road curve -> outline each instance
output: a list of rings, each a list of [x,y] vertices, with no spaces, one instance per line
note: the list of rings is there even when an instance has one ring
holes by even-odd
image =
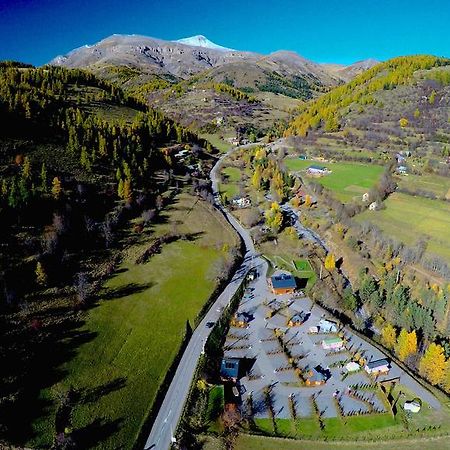
[[[229,302],[241,283],[248,270],[255,267],[260,267],[264,274],[267,269],[267,262],[256,254],[253,242],[249,233],[221,204],[219,194],[219,171],[223,160],[233,149],[221,157],[210,172],[215,205],[224,215],[243,240],[245,251],[244,260],[233,276],[229,283],[222,292],[193,333],[186,348],[154,422],[149,436],[143,449],[167,450],[173,441],[173,436],[182,414],[199,358],[202,353],[204,344],[212,330],[206,327],[206,323],[210,321],[217,321],[220,316],[220,312]]]

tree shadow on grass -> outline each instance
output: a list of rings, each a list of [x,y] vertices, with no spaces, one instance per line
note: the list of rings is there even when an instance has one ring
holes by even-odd
[[[102,397],[119,390],[126,386],[126,378],[122,377],[117,377],[115,379],[91,389],[84,389],[83,391],[79,391],[79,403],[93,403],[98,401]]]
[[[130,296],[136,294],[140,293],[154,286],[154,283],[150,282],[141,284],[135,283],[129,283],[122,286],[116,288],[112,288],[108,289],[99,295],[98,299],[107,300],[112,300]]]
[[[77,447],[75,448],[83,449],[87,449],[95,447],[102,442],[108,439],[120,429],[123,419],[118,419],[111,421],[104,418],[97,418],[90,424],[84,427],[78,429],[73,432],[73,438]]]
[[[2,336],[2,353],[0,363],[1,397],[10,399],[0,405],[0,415],[1,419],[0,436],[13,443],[24,444],[36,436],[36,432],[32,426],[33,422],[47,415],[54,405],[54,399],[50,396],[41,397],[41,390],[55,385],[67,376],[67,372],[63,368],[63,364],[72,359],[81,345],[95,338],[96,333],[82,329],[83,322],[74,317],[66,318],[59,317],[38,331],[29,327],[11,328],[8,333]],[[8,379],[8,383],[3,382]]]

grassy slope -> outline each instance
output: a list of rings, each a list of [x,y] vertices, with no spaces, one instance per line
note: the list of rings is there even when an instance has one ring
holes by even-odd
[[[329,442],[307,441],[297,441],[285,439],[269,438],[257,436],[241,435],[238,440],[234,450],[278,450],[282,448],[284,450],[298,450],[305,449],[330,450],[340,448],[350,450],[357,450],[361,449],[372,450],[390,450],[394,448],[392,442],[384,442],[368,443],[360,442],[356,443],[348,442]],[[431,440],[427,439],[419,440],[421,439],[406,441],[407,440],[395,442],[395,448],[399,449],[418,450],[422,450],[431,445],[434,450],[443,450],[448,449],[448,436]]]
[[[447,194],[450,199],[450,179],[448,178],[433,174],[434,175],[412,175],[404,176],[400,178],[398,183],[400,188],[406,188],[414,192],[419,190],[430,192],[440,197],[446,197]]]
[[[158,388],[179,348],[184,333],[187,320],[193,320],[214,289],[214,284],[207,275],[215,261],[224,256],[221,246],[226,243],[230,245],[236,244],[236,238],[220,216],[193,197],[184,194],[179,197],[179,201],[167,214],[168,223],[155,226],[154,234],[161,234],[177,221],[182,221],[178,232],[203,233],[195,242],[179,241],[166,246],[146,264],[136,265],[133,260],[148,246],[148,240],[130,248],[117,274],[107,284],[105,297],[88,315],[84,328],[96,336],[93,340],[81,346],[74,358],[62,368],[68,374],[61,385],[66,388],[72,385],[87,395],[91,395],[92,399],[77,406],[74,413],[74,428],[90,427],[88,447],[109,448],[131,448],[155,397]],[[42,438],[29,444],[41,446],[48,441],[53,421],[53,410],[34,425],[41,430]],[[49,396],[49,389],[42,394]]]
[[[448,240],[448,231],[450,228],[450,206],[447,202],[416,197],[400,193],[394,193],[385,201],[386,209],[379,211],[366,211],[356,218],[361,222],[367,220],[378,226],[388,234],[408,244],[414,244],[421,235],[427,235],[431,237],[428,247],[429,251],[450,260],[450,243]]]
[[[330,169],[333,173],[320,178],[315,178],[315,180],[336,193],[337,197],[344,202],[350,200],[355,196],[359,197],[370,188],[374,186],[384,170],[382,166],[354,163],[327,163],[323,165]],[[307,161],[289,158],[284,161],[290,171],[301,171],[316,163],[312,161]]]

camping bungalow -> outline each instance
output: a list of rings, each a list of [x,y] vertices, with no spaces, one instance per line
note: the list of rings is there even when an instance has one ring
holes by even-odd
[[[237,358],[223,358],[221,363],[220,374],[223,379],[237,379],[239,374],[239,364],[240,360]]]
[[[285,272],[281,272],[274,275],[267,281],[273,293],[277,295],[292,294],[295,290],[297,288],[295,279],[291,273]]]
[[[235,314],[235,315],[232,322],[232,325],[238,327],[245,328],[247,327],[250,320],[249,321],[250,318],[248,314],[244,312],[239,312]]]
[[[304,323],[306,319],[306,314],[303,312],[299,312],[301,313],[296,313],[289,319],[288,324],[289,327],[299,326],[303,324]]]
[[[332,350],[336,351],[342,349],[344,345],[342,339],[335,337],[337,338],[328,338],[323,340],[322,343],[322,348],[325,350]]]
[[[318,324],[318,327],[321,333],[336,333],[338,329],[337,324],[334,322],[325,319],[321,319]]]
[[[350,373],[352,372],[356,372],[360,370],[361,368],[361,366],[357,363],[353,361],[351,361],[345,365],[345,369]]]
[[[389,365],[389,361],[386,359],[382,359],[378,360],[369,362],[365,365],[365,369],[368,374],[373,374],[375,375],[388,373],[390,368]]]
[[[315,368],[313,368],[308,371],[306,375],[305,384],[308,386],[315,386],[322,385],[326,383],[326,376],[319,370]]]

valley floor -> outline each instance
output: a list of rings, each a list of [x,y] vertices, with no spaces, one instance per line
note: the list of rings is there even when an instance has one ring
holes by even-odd
[[[59,368],[65,375],[62,381],[41,391],[41,397],[51,400],[56,392],[73,387],[81,396],[73,411],[73,425],[77,439],[83,448],[122,449],[132,448],[149,412],[158,390],[180,347],[188,320],[193,326],[197,315],[215,288],[214,266],[226,257],[228,250],[237,244],[236,236],[226,223],[222,216],[196,197],[183,193],[165,210],[149,236],[144,234],[139,237],[139,242],[128,248],[123,262],[114,275],[106,284],[100,299],[87,315],[82,330],[91,337],[74,352],[71,359]],[[193,241],[180,240],[166,245],[145,264],[136,264],[135,259],[142,254],[155,236],[161,235],[174,228],[180,233],[192,233],[195,237]],[[38,448],[49,446],[52,442],[55,410],[51,405],[34,424],[35,438],[30,440],[29,445]]]

